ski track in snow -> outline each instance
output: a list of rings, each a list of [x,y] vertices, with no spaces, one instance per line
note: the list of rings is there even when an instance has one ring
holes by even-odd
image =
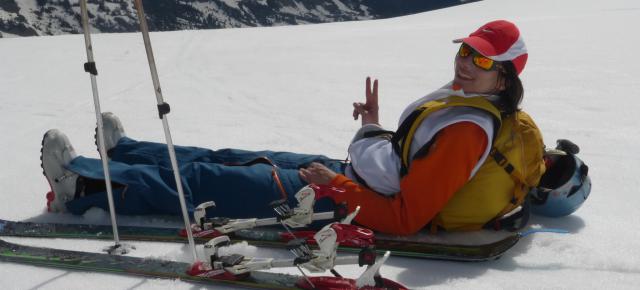
[[[172,108],[169,118],[174,143],[215,148],[269,149],[322,154],[341,159],[358,124],[350,119],[352,102],[363,99],[364,78],[369,75],[380,79],[381,123],[393,130],[403,106],[450,81],[456,46],[449,41],[465,35],[489,20],[501,18],[515,21],[523,32],[531,56],[522,76],[526,91],[523,105],[542,129],[547,146],[554,146],[557,138],[569,138],[581,146],[581,156],[589,166],[594,188],[588,202],[576,214],[562,219],[533,218],[533,226],[568,229],[571,235],[541,233],[525,238],[499,261],[465,264],[390,257],[381,273],[414,289],[633,289],[640,283],[640,236],[634,216],[640,203],[637,150],[640,137],[638,126],[639,60],[635,53],[640,37],[633,29],[640,26],[640,8],[635,0],[594,1],[508,0],[487,0],[394,19],[299,26],[152,33],[151,38],[165,98]],[[41,137],[47,129],[58,128],[67,133],[79,154],[97,157],[94,140],[95,115],[88,76],[81,68],[86,59],[82,35],[0,39],[0,137],[0,182],[3,186],[0,219],[109,224],[109,215],[102,210],[91,210],[81,217],[46,213],[44,193],[49,190],[38,163]],[[141,36],[137,34],[101,34],[93,36],[102,111],[113,111],[122,119],[129,137],[164,142]],[[193,289],[206,287],[177,281],[48,269],[5,263],[0,268],[4,289]],[[190,261],[189,249],[184,245],[133,242],[139,248],[130,255]],[[11,242],[97,252],[109,241],[50,240],[6,238]],[[118,216],[120,224],[152,225],[180,225],[178,218]],[[244,246],[234,249],[249,255],[289,257],[288,252]],[[337,269],[346,276],[356,277],[363,270],[350,266],[341,266]],[[298,273],[292,269],[280,269],[276,272]]]

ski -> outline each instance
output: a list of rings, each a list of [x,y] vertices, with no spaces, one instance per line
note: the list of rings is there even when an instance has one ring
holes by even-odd
[[[505,237],[489,243],[473,245],[450,244],[439,242],[435,242],[426,234],[404,237],[386,235],[377,233],[375,241],[377,251],[390,251],[391,255],[409,257],[455,261],[485,261],[497,259],[518,242],[522,235],[518,233],[510,233]],[[51,238],[90,239],[113,240],[112,226],[102,225],[51,223],[25,222],[0,220],[0,236]],[[292,239],[290,233],[275,227],[258,227],[250,229],[242,229],[228,234],[232,240],[246,240],[250,245],[273,247],[285,247],[286,243]],[[120,239],[134,241],[177,242],[186,243],[186,237],[179,235],[182,229],[177,227],[172,228],[131,226],[119,226]],[[296,237],[307,238],[313,235],[314,231],[293,231]],[[352,252],[357,252],[359,248],[341,245],[338,250]],[[197,243],[206,243],[212,237],[203,236],[195,237]]]
[[[0,261],[54,268],[139,276],[169,279],[179,279],[185,281],[251,289],[312,289],[309,283],[313,283],[317,289],[334,289],[322,286],[324,281],[335,281],[350,286],[342,289],[407,289],[399,284],[391,282],[380,287],[369,287],[357,288],[354,279],[331,277],[308,277],[260,271],[254,271],[241,275],[220,274],[214,275],[208,272],[194,272],[194,266],[188,263],[156,259],[113,255],[98,253],[65,250],[28,246],[10,243],[0,239]]]
[[[0,240],[0,261],[47,267],[96,272],[101,272],[161,278],[180,279],[185,281],[215,283],[258,289],[296,289],[292,286],[297,281],[296,277],[290,275],[255,272],[250,279],[245,279],[244,281],[222,280],[215,281],[202,277],[188,275],[186,270],[191,266],[187,263],[123,256],[117,256],[105,254],[44,248],[20,245]]]
[[[291,209],[285,200],[278,200],[271,204],[275,212],[275,217],[259,219],[255,218],[235,219],[216,217],[206,218],[206,210],[215,206],[215,202],[209,201],[198,205],[193,213],[194,224],[190,228],[195,241],[201,244],[220,236],[229,236],[232,240],[245,241],[256,246],[284,247],[290,241],[300,239],[306,240],[309,245],[315,246],[315,231],[303,230],[293,230],[293,228],[302,228],[318,220],[339,220],[339,224],[350,224],[359,211],[359,207],[348,215],[346,207],[337,206],[334,212],[314,213],[313,210],[316,199],[329,191],[340,191],[341,189],[325,186],[309,185],[298,191],[295,195],[298,205]],[[483,244],[467,245],[434,241],[433,236],[426,233],[421,233],[408,237],[376,234],[373,243],[379,254],[390,250],[391,255],[453,261],[485,261],[499,258],[519,241],[521,233],[493,233],[499,237]],[[114,239],[112,226],[77,224],[66,224],[23,222],[0,220],[0,236],[95,239]],[[172,228],[125,226],[119,226],[118,231],[119,239],[130,240],[168,242],[187,242],[188,232],[183,228]],[[339,251],[359,252],[362,245],[356,240],[340,242]],[[373,236],[373,231],[359,227],[358,231]]]
[[[328,290],[332,289],[371,290],[381,290],[385,289],[406,290],[407,288],[399,283],[382,277],[380,273],[381,268],[390,255],[388,251],[379,259],[374,250],[374,234],[353,224],[334,222],[326,225],[314,235],[313,240],[318,248],[312,250],[307,239],[296,239],[287,243],[287,249],[296,257],[288,259],[281,259],[249,257],[238,253],[222,254],[218,249],[231,245],[231,239],[226,235],[220,235],[208,241],[202,248],[206,259],[200,260],[196,257],[192,264],[151,259],[25,246],[11,243],[0,240],[0,261],[4,261],[59,268],[116,273],[122,273],[163,278],[171,278],[210,283],[225,283],[252,288],[285,289],[301,289]],[[367,266],[357,279],[343,277],[334,268],[338,265],[352,265]],[[360,248],[358,255],[337,255],[338,245],[345,242],[356,243]],[[261,271],[280,267],[297,267],[302,276],[276,274]],[[310,272],[321,273],[329,271],[335,276],[308,276],[303,269]],[[351,215],[356,216],[359,208]]]

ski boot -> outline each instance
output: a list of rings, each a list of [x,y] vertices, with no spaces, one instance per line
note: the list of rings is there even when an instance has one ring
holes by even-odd
[[[104,137],[105,149],[109,156],[108,151],[114,148],[122,137],[126,137],[125,131],[123,126],[119,118],[114,114],[109,112],[102,113],[103,131]],[[100,151],[98,144],[98,129],[96,126],[95,131],[94,139],[98,152]]]
[[[65,168],[77,155],[67,136],[57,129],[51,129],[44,134],[42,142],[41,154],[40,158],[41,162],[41,167],[46,178],[50,185],[51,191],[47,193],[47,207],[49,212],[66,212],[65,202],[74,199],[77,186],[78,174],[71,172]]]

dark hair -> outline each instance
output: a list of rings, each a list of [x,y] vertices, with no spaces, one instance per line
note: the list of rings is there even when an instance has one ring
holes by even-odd
[[[519,110],[519,105],[524,97],[524,89],[515,67],[512,62],[508,61],[501,63],[503,69],[499,71],[499,82],[503,80],[504,81],[505,89],[499,92],[500,99],[498,105],[503,114],[509,115]]]

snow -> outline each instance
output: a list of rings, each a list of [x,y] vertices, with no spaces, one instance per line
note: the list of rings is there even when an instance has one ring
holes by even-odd
[[[531,57],[522,76],[526,91],[523,105],[541,127],[548,145],[553,146],[557,138],[569,138],[581,146],[581,156],[589,166],[594,187],[587,204],[573,215],[562,219],[532,218],[533,226],[568,229],[572,234],[536,234],[523,240],[498,261],[466,264],[390,257],[381,273],[416,289],[635,289],[640,281],[640,236],[634,215],[640,203],[637,150],[640,137],[638,126],[639,59],[635,54],[640,38],[634,29],[640,25],[640,4],[633,0],[488,0],[394,19],[298,26],[153,33],[151,37],[165,99],[173,107],[169,119],[174,143],[215,148],[269,149],[322,154],[339,158],[345,157],[348,143],[359,124],[351,119],[351,102],[363,99],[364,78],[369,75],[380,79],[381,123],[392,129],[405,105],[450,80],[455,46],[450,40],[465,35],[489,20],[504,18],[518,23],[527,43]],[[0,165],[0,182],[3,186],[0,219],[108,224],[108,214],[94,209],[81,217],[46,213],[44,193],[49,190],[39,166],[40,141],[45,130],[58,127],[69,136],[79,154],[97,157],[93,139],[95,120],[89,78],[81,67],[86,58],[82,35],[0,39],[0,55],[4,55],[0,69]],[[101,34],[93,36],[102,109],[120,115],[128,135],[142,140],[164,141],[141,37],[137,34]],[[189,289],[206,287],[177,281],[69,271],[2,263],[0,270],[4,289]],[[189,261],[189,249],[184,245],[136,242],[137,249],[132,255]],[[58,248],[97,251],[111,243],[103,241],[53,240],[6,238],[10,241]],[[122,224],[180,225],[180,220],[164,217],[117,217]],[[263,256],[289,257],[286,251],[259,249],[247,246],[237,250]],[[344,266],[337,268],[347,276],[356,277],[362,271],[356,267]]]
[[[283,13],[287,13],[295,15],[304,15],[310,12],[309,11],[306,7],[305,7],[303,3],[299,2],[294,2],[295,7],[291,6],[284,6],[284,5],[278,10]]]
[[[339,0],[332,0],[335,5],[337,6],[339,10],[346,11],[352,11],[352,10]]]
[[[239,1],[237,0],[223,0],[222,2],[226,4],[228,6],[236,9],[240,9],[239,5]]]

